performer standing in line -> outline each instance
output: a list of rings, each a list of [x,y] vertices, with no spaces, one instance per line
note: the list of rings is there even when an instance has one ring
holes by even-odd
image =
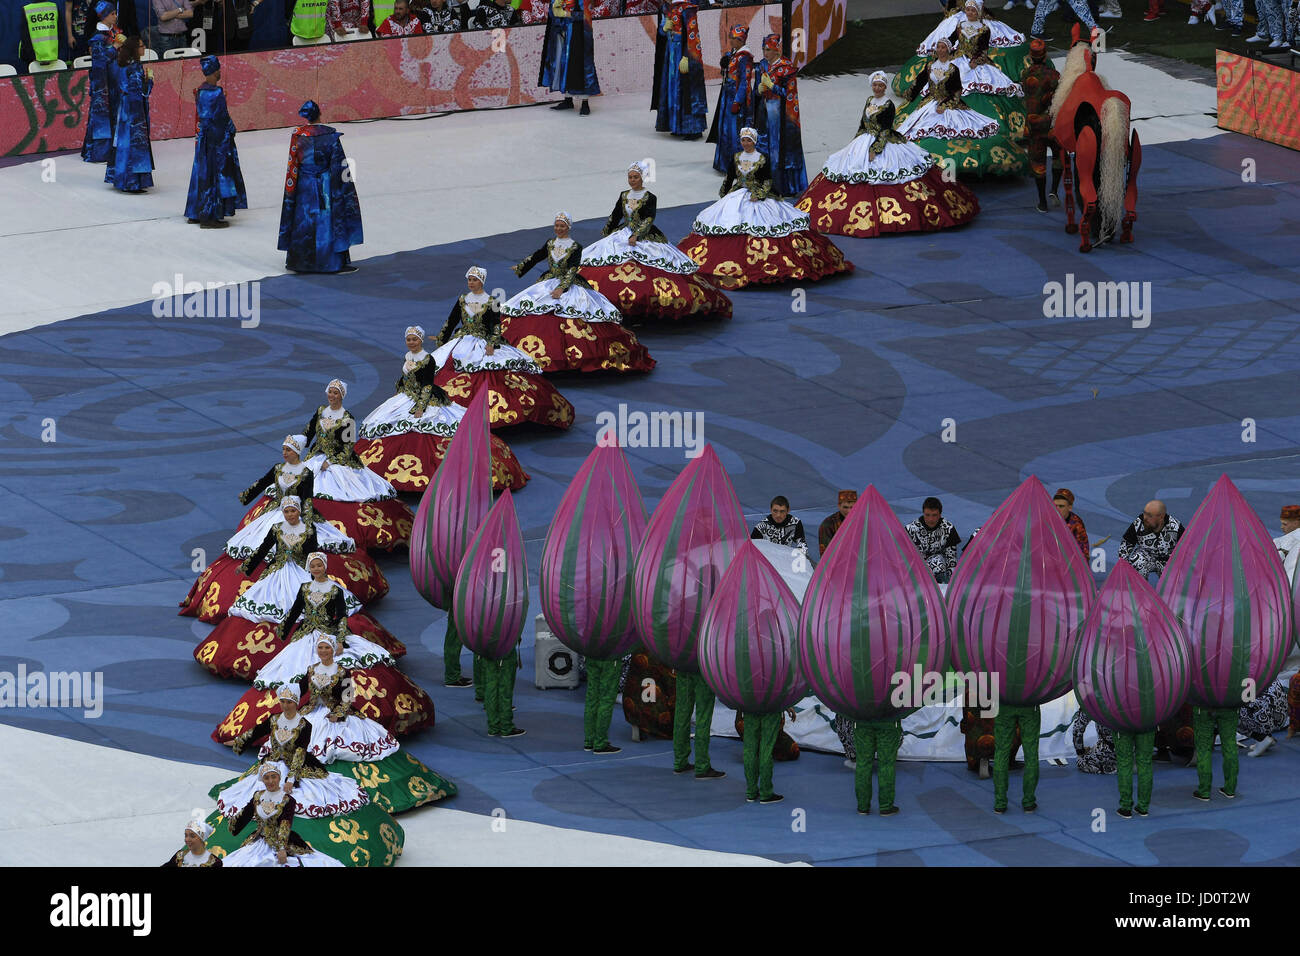
[[[131,36],[124,41],[117,56],[120,91],[117,120],[114,128],[113,149],[109,158],[104,181],[125,192],[142,193],[154,185],[151,172],[154,167],[150,138],[149,97],[153,83],[153,70],[142,66],[141,62],[144,46],[140,36]]]
[[[548,87],[551,91],[565,93],[565,100],[551,108],[559,110],[574,109],[574,96],[582,97],[580,115],[590,115],[588,97],[601,95],[594,58],[594,41],[591,17],[591,0],[551,0],[543,46],[543,55],[538,85]]]
[[[277,248],[287,252],[286,268],[296,272],[348,274],[358,271],[350,262],[349,247],[363,243],[362,223],[357,193],[340,140],[341,134],[331,127],[317,124],[322,110],[310,99],[297,111],[307,122],[294,131],[291,141]]]
[[[235,215],[236,209],[247,209],[247,199],[235,142],[236,129],[228,111],[224,92],[219,84],[221,77],[219,59],[213,55],[206,55],[199,62],[206,81],[195,90],[196,118],[195,153],[185,212],[188,223],[198,223],[201,228],[226,228],[225,217]]]
[[[1052,172],[1051,195],[1054,205],[1061,204],[1057,193],[1062,175],[1062,164],[1059,146],[1052,135],[1052,122],[1049,108],[1060,80],[1060,74],[1048,59],[1046,43],[1040,38],[1034,38],[1030,45],[1031,64],[1020,78],[1025,92],[1026,127],[1024,135],[1027,140],[1030,168],[1035,180],[1038,196],[1037,211],[1048,212],[1046,178],[1048,148],[1052,153]]]
[[[657,112],[655,128],[689,140],[701,139],[707,124],[707,107],[701,46],[698,25],[698,6],[688,0],[671,0],[659,18],[651,108]]]
[[[730,29],[729,38],[731,52],[724,54],[720,62],[723,79],[708,141],[717,144],[714,161],[714,169],[726,174],[735,154],[741,151],[739,134],[741,129],[753,125],[753,99],[752,95],[754,60],[746,45],[749,29],[741,25],[735,25]]]
[[[81,153],[84,162],[107,162],[112,152],[113,130],[116,120],[115,112],[116,94],[110,94],[109,62],[116,59],[116,53],[125,38],[116,31],[117,14],[115,6],[107,0],[100,0],[95,9],[99,22],[89,42],[91,61],[88,77],[88,113],[86,131]]]
[[[754,94],[754,125],[760,135],[759,151],[765,154],[772,173],[774,192],[787,197],[799,196],[809,186],[802,144],[796,66],[781,54],[781,36],[770,33],[763,41],[764,58],[756,64]]]

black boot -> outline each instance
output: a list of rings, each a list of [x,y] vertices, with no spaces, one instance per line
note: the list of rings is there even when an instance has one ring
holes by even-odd
[[[551,107],[554,110],[570,110],[575,108],[572,97],[566,97],[562,102]]]

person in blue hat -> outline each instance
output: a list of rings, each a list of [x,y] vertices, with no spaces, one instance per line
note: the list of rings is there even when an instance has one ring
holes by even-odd
[[[216,55],[205,55],[199,62],[206,81],[195,90],[197,126],[194,158],[185,211],[188,223],[198,223],[202,229],[228,227],[225,217],[234,215],[236,209],[247,209],[247,199],[235,142],[236,128],[229,114],[224,92],[220,85],[221,75],[220,63]]]
[[[362,222],[352,169],[340,143],[341,134],[331,127],[318,124],[322,109],[310,99],[298,112],[307,122],[295,130],[291,139],[279,234],[278,249],[287,252],[286,267],[292,271],[311,273],[353,273],[357,268],[351,265],[349,248],[363,242]]]
[[[116,29],[117,15],[116,7],[107,0],[100,0],[95,9],[95,15],[98,19],[96,30],[89,40],[91,63],[88,76],[87,123],[81,154],[83,161],[94,163],[107,162],[111,155],[117,96],[110,93],[109,63],[113,61],[124,38]],[[116,86],[115,75],[112,86]]]

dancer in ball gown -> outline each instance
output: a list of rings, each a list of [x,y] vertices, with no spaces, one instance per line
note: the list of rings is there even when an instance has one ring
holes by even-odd
[[[952,42],[954,32],[968,23],[977,23],[989,29],[988,53],[994,65],[1013,82],[1019,82],[1028,64],[1029,45],[1027,37],[986,12],[982,0],[967,0],[961,7],[944,16],[939,24],[920,43],[914,56],[905,62],[895,77],[893,87],[895,94],[904,96],[924,70],[927,58],[933,56],[939,40]]]
[[[671,243],[654,222],[657,210],[657,196],[645,187],[645,178],[653,164],[647,159],[632,164],[627,171],[628,190],[621,191],[602,232],[603,238],[584,250],[580,272],[595,290],[608,294],[626,320],[676,320],[708,317],[729,318],[733,312],[730,299],[701,274],[697,263]]]
[[[489,412],[491,428],[497,428],[527,422],[567,429],[574,421],[573,406],[543,377],[542,368],[520,349],[504,343],[501,330],[501,314],[492,298],[484,289],[487,271],[475,265],[465,273],[469,292],[459,296],[437,338],[433,361],[438,370],[434,380],[454,401],[467,406],[481,388],[489,388]]]
[[[936,157],[893,131],[894,105],[887,95],[887,76],[879,70],[870,76],[873,93],[866,106],[858,136],[847,146],[832,155],[796,205],[810,216],[813,225],[819,232],[866,237],[892,232],[932,231],[968,223],[979,212],[979,203],[972,190],[959,182],[945,182]]]
[[[771,175],[765,155],[757,151],[758,133],[748,126],[740,131],[742,151],[734,155],[720,193],[722,198],[701,212],[692,225],[692,233],[677,244],[725,289],[741,288],[754,283],[776,283],[793,280],[813,281],[854,268],[834,244],[811,228],[808,215],[789,203],[771,197]]]
[[[264,719],[228,743],[237,755],[263,739],[258,755],[260,762],[269,761],[283,764],[282,774],[296,773],[298,778],[318,781],[341,777],[350,784],[357,784],[372,803],[393,814],[455,795],[457,791],[455,784],[431,770],[410,753],[392,753],[375,762],[337,760],[325,766],[309,751],[313,725],[299,710],[300,688],[296,685],[283,685],[277,691],[279,710],[268,713]],[[216,785],[209,793],[223,814],[244,804],[257,768],[257,763],[242,776]],[[307,791],[295,786],[295,795],[301,804]],[[338,791],[355,799],[352,789]],[[339,787],[336,780],[330,786]]]
[[[407,348],[400,375],[395,385],[396,393],[367,416],[362,423],[356,449],[361,461],[400,491],[422,492],[441,463],[449,443],[465,413],[465,406],[452,403],[435,381],[438,369],[431,355],[424,348],[425,330],[417,325],[406,328],[405,339]],[[522,488],[529,478],[507,443],[496,435],[491,435],[493,489]]]
[[[314,454],[305,462],[314,475],[313,484],[314,509],[327,520],[339,523],[360,549],[380,548],[389,551],[408,544],[413,515],[409,507],[397,498],[396,490],[386,480],[369,469],[359,458],[355,449],[358,432],[356,419],[343,405],[348,386],[341,379],[332,379],[326,388],[327,404],[319,406],[305,429],[309,447],[314,444]]]
[[[304,680],[306,691],[313,705],[306,715],[313,727],[308,750],[324,764],[335,760],[374,761],[396,752],[399,746],[394,736],[379,723],[357,713],[353,707],[356,691],[351,668],[335,659],[341,644],[336,636],[321,633],[317,639],[317,662],[310,666]]]
[[[547,266],[540,281],[519,292],[500,307],[502,338],[528,355],[545,372],[568,371],[651,371],[656,364],[634,333],[622,326],[622,317],[614,304],[592,288],[579,272],[583,249],[570,235],[572,220],[564,211],[554,216],[554,238],[548,239],[545,244],[513,268],[520,278],[541,262]]]
[[[227,540],[223,554],[200,574],[181,606],[180,615],[197,617],[206,623],[224,623],[236,600],[250,589],[262,571],[255,563],[249,571],[244,571],[244,562],[256,555],[268,539],[273,540],[277,527],[300,545],[299,561],[312,551],[325,552],[331,575],[347,587],[354,604],[369,603],[387,594],[388,584],[377,564],[367,553],[355,551],[355,542],[327,522],[323,521],[295,495],[284,495],[275,509],[265,513],[239,530]],[[218,673],[222,673],[220,664],[210,658],[204,664]],[[238,629],[240,636],[229,646],[243,642],[242,625]],[[315,544],[308,546],[306,536],[310,532]],[[205,653],[211,655],[213,648],[204,643]]]
[[[184,867],[222,867],[223,863],[220,856],[208,849],[206,842],[213,834],[214,828],[204,820],[201,811],[196,811],[184,829],[183,840],[186,849],[176,851],[161,868]]]
[[[227,820],[230,833],[236,837],[252,822],[255,827],[240,847],[226,856],[224,863],[226,867],[299,866],[322,867],[340,867],[344,865],[335,858],[314,850],[292,827],[297,807],[297,801],[282,788],[279,767],[268,763],[258,770],[259,785],[245,806]]]
[[[277,695],[282,710],[268,719],[266,729],[267,739],[259,754],[259,763],[233,782],[221,787],[216,796],[218,812],[225,814],[236,812],[248,803],[259,785],[257,767],[273,766],[279,771],[285,790],[294,796],[297,813],[307,817],[328,817],[355,811],[369,803],[369,795],[351,775],[330,772],[308,749],[313,727],[298,709],[300,690],[294,685],[279,688]],[[233,749],[238,753],[243,749],[240,744]]]
[[[1022,175],[1028,168],[1028,156],[993,109],[987,114],[971,108],[961,96],[962,81],[960,69],[951,56],[951,43],[940,40],[935,56],[910,92],[910,102],[898,111],[896,128],[898,132],[952,165],[959,175]]]

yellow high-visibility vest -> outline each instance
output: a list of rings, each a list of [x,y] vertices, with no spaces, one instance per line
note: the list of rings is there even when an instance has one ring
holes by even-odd
[[[291,33],[305,39],[317,39],[324,35],[326,26],[325,13],[327,5],[327,0],[296,0],[290,27]]]
[[[58,8],[54,2],[39,2],[24,5],[23,12],[36,60],[41,63],[49,63],[58,59]]]

